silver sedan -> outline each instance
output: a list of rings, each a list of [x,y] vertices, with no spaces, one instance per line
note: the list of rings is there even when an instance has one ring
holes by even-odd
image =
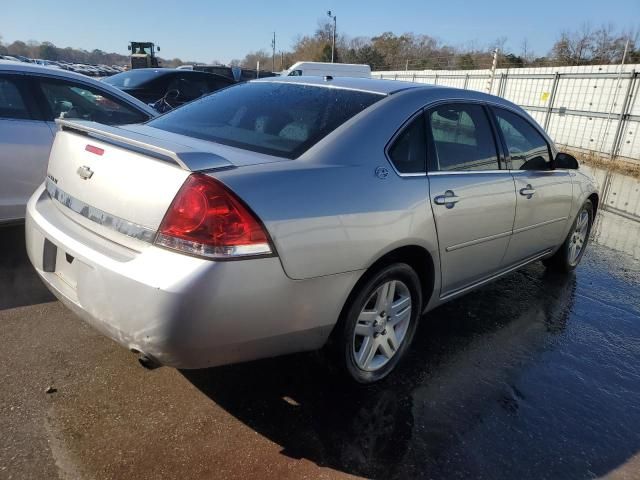
[[[118,124],[144,122],[158,115],[153,109],[127,94],[111,86],[85,76],[57,68],[45,67],[28,63],[5,61],[0,61],[0,224],[24,220],[27,201],[44,179],[48,159],[56,130],[54,119],[59,118],[80,118],[108,124]]]
[[[598,204],[598,194],[592,179],[579,170],[575,158],[559,152],[543,130],[520,108],[500,98],[470,91],[383,80],[292,77],[255,81],[224,89],[142,125],[110,127],[84,121],[60,121],[45,181],[28,202],[26,234],[28,254],[39,275],[60,300],[89,323],[138,355],[144,367],[200,368],[325,347],[338,368],[359,383],[375,382],[392,371],[409,347],[418,322],[431,309],[539,259],[550,268],[569,273],[583,257]]]

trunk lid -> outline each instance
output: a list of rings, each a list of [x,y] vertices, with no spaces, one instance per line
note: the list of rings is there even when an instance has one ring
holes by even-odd
[[[46,187],[56,206],[61,212],[78,223],[104,237],[138,251],[154,239],[157,230],[175,195],[192,171],[234,168],[234,164],[213,151],[188,144],[189,138],[184,136],[185,143],[178,143],[175,138],[169,140],[122,128],[101,125],[91,122],[62,120],[51,151],[46,180]]]

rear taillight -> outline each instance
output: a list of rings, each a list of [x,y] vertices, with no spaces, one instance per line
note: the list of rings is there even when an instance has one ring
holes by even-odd
[[[200,174],[193,174],[188,177],[171,204],[160,226],[155,243],[162,246],[195,255],[216,259],[261,255],[269,255],[273,253],[268,235],[263,226],[254,215],[234,194],[218,181],[206,175]]]

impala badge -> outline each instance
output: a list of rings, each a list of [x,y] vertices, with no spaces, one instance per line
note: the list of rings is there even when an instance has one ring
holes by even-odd
[[[77,173],[82,179],[86,180],[91,178],[94,173],[88,166],[82,166],[77,169]]]

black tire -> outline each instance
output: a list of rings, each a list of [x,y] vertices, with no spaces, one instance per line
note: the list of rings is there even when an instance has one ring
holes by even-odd
[[[402,263],[395,263],[384,267],[374,273],[368,275],[356,288],[349,298],[334,332],[331,348],[331,361],[336,363],[342,372],[355,381],[362,384],[369,384],[380,380],[389,374],[404,356],[412,341],[422,309],[422,297],[420,280],[417,274],[409,265]],[[380,287],[393,280],[400,281],[408,290],[411,301],[411,308],[408,325],[398,347],[393,355],[378,369],[371,371],[360,368],[357,363],[354,352],[355,344],[355,329],[361,313],[371,298]],[[385,336],[386,328],[383,332],[378,334]]]
[[[593,206],[590,200],[587,200],[578,212],[569,232],[564,242],[554,255],[548,258],[543,260],[543,264],[549,269],[555,271],[563,273],[568,273],[574,270],[580,262],[586,250],[594,218],[594,213]],[[586,236],[584,242],[580,251],[576,258],[572,260],[570,253],[573,241],[577,223],[583,211],[586,211],[588,215],[588,223]]]

